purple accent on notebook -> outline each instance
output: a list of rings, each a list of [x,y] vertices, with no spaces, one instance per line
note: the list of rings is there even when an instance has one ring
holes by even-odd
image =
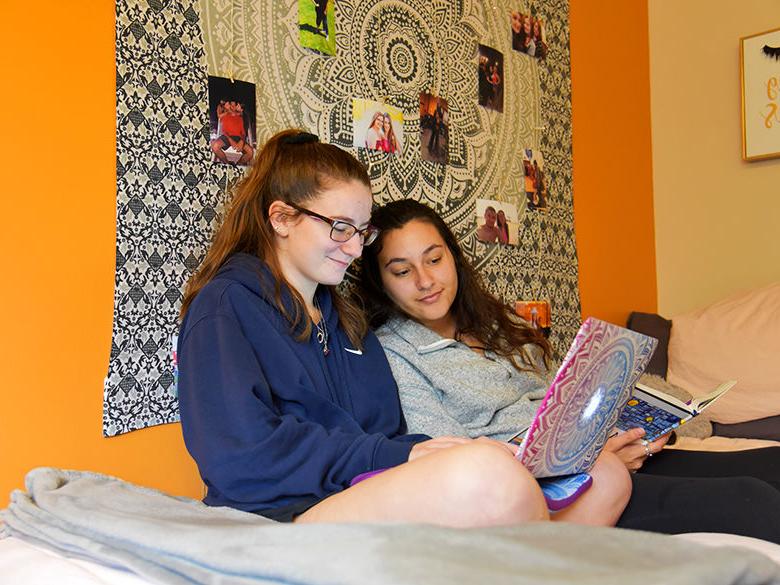
[[[387,467],[382,469],[379,469],[366,472],[359,474],[353,478],[350,482],[350,487],[351,487],[362,481],[386,471]]]
[[[586,473],[582,473],[562,477],[539,479],[538,481],[547,505],[549,511],[556,512],[570,505],[592,486],[593,480],[591,475]]]
[[[602,449],[636,381],[644,370],[657,344],[656,339],[590,317],[584,322],[546,394],[518,451],[518,458],[536,478],[556,477],[586,472],[591,469]]]

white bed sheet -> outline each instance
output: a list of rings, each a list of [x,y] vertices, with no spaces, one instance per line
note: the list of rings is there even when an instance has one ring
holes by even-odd
[[[780,566],[780,545],[775,544],[764,540],[750,537],[737,535],[716,533],[688,533],[676,535],[673,537],[689,540],[703,545],[714,546],[737,546],[747,548],[763,554],[771,559]]]
[[[148,585],[152,582],[122,570],[110,568],[90,561],[68,558],[14,537],[0,538],[0,584],[5,585]]]

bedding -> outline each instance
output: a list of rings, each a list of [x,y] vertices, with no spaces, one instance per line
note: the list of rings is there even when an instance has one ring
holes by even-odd
[[[724,380],[737,379],[737,385],[710,408],[712,420],[728,424],[738,423],[780,415],[780,362],[777,358],[780,350],[780,282],[768,286],[735,295],[695,311],[673,317],[668,350],[668,366],[667,379],[672,383],[687,389],[695,396],[705,394]]]
[[[653,313],[632,312],[628,319],[627,327],[659,339],[659,346],[647,372],[663,377],[671,387],[681,388],[694,397],[707,392],[724,380],[736,379],[738,384],[696,419],[697,427],[680,428],[678,435],[688,435],[674,447],[701,450],[736,450],[780,445],[780,362],[776,358],[780,351],[780,281],[764,287],[738,294],[697,310],[668,319]],[[755,439],[752,445],[746,441]]]
[[[27,585],[147,585],[153,582],[125,570],[106,566],[87,560],[69,558],[61,554],[40,547],[14,537],[0,539],[0,581],[5,584]]]
[[[737,451],[762,448],[767,447],[777,447],[780,443],[770,440],[738,438],[733,438],[717,436],[701,437],[695,437],[679,436],[674,444],[665,447],[665,449],[680,449],[704,451]]]
[[[0,573],[3,577],[3,583],[26,585],[50,585],[54,583],[58,585],[150,585],[154,582],[122,569],[107,567],[91,561],[69,558],[63,555],[34,545],[14,537],[0,539]],[[689,541],[708,546],[729,546],[755,550],[765,555],[780,565],[780,547],[760,540],[735,535],[706,533],[692,533],[670,537],[678,540]],[[519,575],[510,579],[514,583],[523,583],[523,577]]]
[[[12,574],[13,557],[27,559],[24,584],[36,584],[31,566],[42,568],[54,561],[78,559],[77,567],[88,572],[87,580],[72,583],[105,583],[113,585],[215,583],[382,584],[533,583],[543,585],[623,584],[636,581],[674,585],[780,584],[780,565],[757,551],[725,545],[716,552],[695,542],[681,543],[680,538],[625,530],[547,523],[485,529],[452,529],[427,525],[384,524],[366,525],[290,525],[227,508],[210,508],[197,501],[175,497],[100,474],[40,467],[27,474],[25,491],[14,491],[9,507],[0,513],[5,540],[0,540],[0,575]],[[127,578],[138,575],[136,581],[109,581],[110,577]],[[96,567],[113,567],[113,573],[100,573]],[[780,547],[762,543],[774,552]],[[46,560],[34,560],[43,553]]]

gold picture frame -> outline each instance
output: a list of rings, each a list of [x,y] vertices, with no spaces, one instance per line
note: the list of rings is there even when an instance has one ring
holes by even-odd
[[[740,38],[740,59],[742,126],[742,159],[748,161],[754,161],[780,157],[780,28]]]

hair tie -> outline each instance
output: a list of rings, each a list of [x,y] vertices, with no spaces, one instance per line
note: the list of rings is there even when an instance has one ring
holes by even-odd
[[[302,144],[306,143],[319,142],[319,137],[314,134],[306,132],[299,132],[299,133],[286,136],[282,138],[282,143],[287,144]]]

